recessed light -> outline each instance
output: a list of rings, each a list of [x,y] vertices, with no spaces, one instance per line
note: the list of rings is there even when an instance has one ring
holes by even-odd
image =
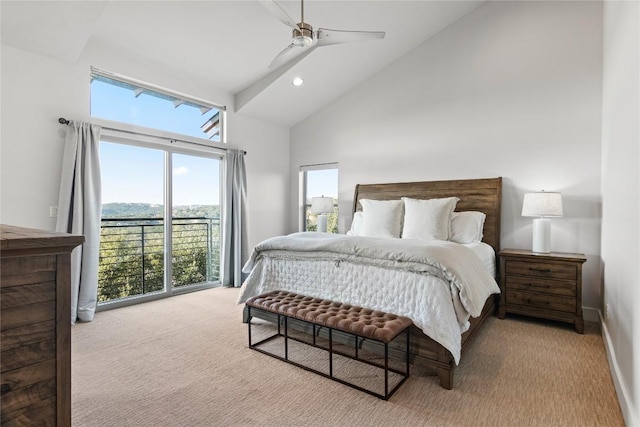
[[[304,82],[304,80],[303,79],[299,77],[295,77],[292,82],[293,85],[296,86],[301,86]]]

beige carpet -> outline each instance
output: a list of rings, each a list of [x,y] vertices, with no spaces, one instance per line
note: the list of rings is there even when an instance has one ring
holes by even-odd
[[[579,335],[568,325],[510,317],[502,321],[492,317],[462,359],[456,371],[453,391],[440,388],[435,377],[413,370],[411,376],[389,401],[382,400],[247,348],[247,326],[241,322],[242,306],[236,305],[238,290],[218,288],[125,308],[97,313],[94,322],[74,326],[72,334],[72,413],[74,426],[478,426],[624,426],[607,364],[602,339],[594,325],[588,326],[584,335]]]

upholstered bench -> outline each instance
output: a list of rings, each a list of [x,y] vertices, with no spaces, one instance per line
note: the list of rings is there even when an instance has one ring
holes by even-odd
[[[405,317],[319,298],[315,298],[285,291],[277,290],[247,299],[249,347],[256,350],[332,379],[383,399],[387,400],[409,376],[409,327],[412,323],[411,319]],[[379,393],[334,376],[334,353],[384,370],[384,393]],[[289,353],[289,340],[294,340],[317,347],[316,336],[320,336],[318,328],[326,329],[328,337],[328,374],[319,370],[290,360]],[[256,310],[277,314],[278,332],[254,343],[252,339],[251,319]],[[384,361],[382,365],[361,358],[358,352],[363,339],[375,340],[384,346]],[[405,335],[404,356],[406,364],[404,371],[389,367],[389,344],[401,335]],[[289,319],[295,319],[312,326],[312,342],[301,340],[290,335],[289,328]],[[354,338],[354,354],[348,354],[335,349],[333,331],[339,331]],[[279,337],[284,339],[284,358],[262,348],[263,344]],[[389,371],[398,374],[402,377],[390,391],[389,389]]]

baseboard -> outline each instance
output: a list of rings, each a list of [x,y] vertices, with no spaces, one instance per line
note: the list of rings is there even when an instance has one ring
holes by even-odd
[[[591,322],[600,323],[600,310],[596,308],[586,307],[582,307],[584,321]]]
[[[600,310],[596,310],[599,316],[602,334],[607,357],[612,377],[623,417],[627,426],[640,426],[640,419],[631,399],[631,395],[629,391],[621,380],[622,376],[615,356],[615,352],[607,326]]]

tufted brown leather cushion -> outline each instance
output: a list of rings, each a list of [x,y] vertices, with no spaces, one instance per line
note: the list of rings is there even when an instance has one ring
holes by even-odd
[[[246,303],[249,306],[295,318],[320,325],[347,332],[363,337],[375,339],[387,343],[412,324],[412,320],[406,317],[336,302],[319,298],[310,297],[290,292],[277,290],[250,298]]]

